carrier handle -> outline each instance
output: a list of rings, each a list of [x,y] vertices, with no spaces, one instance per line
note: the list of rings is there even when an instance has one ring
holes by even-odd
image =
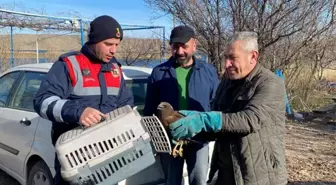
[[[100,123],[105,121],[107,119],[102,115],[101,114],[101,119],[96,125],[100,124]],[[93,126],[89,127],[85,127],[81,124],[79,124],[82,129],[85,130],[88,128],[95,127]]]

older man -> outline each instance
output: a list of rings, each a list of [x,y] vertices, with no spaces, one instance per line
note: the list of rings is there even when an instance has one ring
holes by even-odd
[[[217,140],[213,158],[217,160],[212,162],[212,172],[218,171],[218,178],[216,184],[237,185],[283,185],[287,184],[287,174],[283,141],[285,124],[285,90],[283,82],[270,71],[258,64],[258,46],[257,37],[254,33],[248,32],[240,32],[235,34],[226,48],[225,53],[225,75],[217,90],[213,106],[213,112],[179,111],[188,116],[173,123],[170,127],[173,138],[177,139],[183,139],[190,138],[202,131],[213,133]],[[196,122],[203,124],[192,124]]]

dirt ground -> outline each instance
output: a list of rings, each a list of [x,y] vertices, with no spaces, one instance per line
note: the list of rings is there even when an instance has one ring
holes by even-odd
[[[314,122],[304,123],[295,123],[288,121],[286,128],[286,149],[287,165],[289,173],[289,177],[290,185],[336,185],[336,123],[324,124]],[[0,169],[0,185],[19,185],[19,183],[14,180],[2,171]]]
[[[289,173],[290,185],[336,185],[336,123],[328,123],[330,124],[316,122],[300,123],[300,124],[289,122],[286,127],[286,150],[287,166]]]

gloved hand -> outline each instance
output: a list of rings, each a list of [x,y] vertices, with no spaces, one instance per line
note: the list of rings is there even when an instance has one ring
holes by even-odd
[[[188,116],[200,113],[199,111],[187,110],[182,110],[178,112],[184,115],[184,116]]]
[[[221,130],[222,126],[222,114],[223,113],[214,111],[210,112],[185,111],[178,111],[182,114],[186,115],[186,117],[180,119],[169,125],[169,128],[173,139],[176,140],[181,140],[191,138],[202,131],[207,132],[217,132]]]

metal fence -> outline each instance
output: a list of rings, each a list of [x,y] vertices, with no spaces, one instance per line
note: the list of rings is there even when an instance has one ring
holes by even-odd
[[[23,64],[36,63],[53,62],[63,53],[75,50],[79,50],[86,41],[87,33],[89,29],[89,20],[78,18],[59,17],[26,13],[0,9],[0,57],[1,67],[0,72],[12,67]],[[122,51],[118,52],[120,60],[126,62],[136,65],[143,65],[148,64],[149,59],[155,63],[159,63],[166,59],[166,46],[167,44],[165,36],[165,26],[131,25],[121,24],[124,31],[124,39],[122,43]],[[151,42],[151,49],[143,46],[148,46],[147,41]],[[151,58],[148,58],[149,54],[143,52],[144,49],[151,54]],[[138,61],[131,61],[136,59]],[[131,47],[138,46],[135,48]],[[137,52],[141,54],[140,56]]]

